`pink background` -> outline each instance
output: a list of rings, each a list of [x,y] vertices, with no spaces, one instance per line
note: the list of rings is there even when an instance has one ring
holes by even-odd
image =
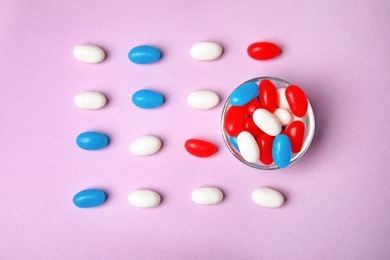
[[[390,96],[390,29],[389,2],[384,0],[367,1],[120,1],[28,1],[2,0],[0,11],[0,113],[1,117],[0,230],[0,259],[390,259],[390,175],[388,166],[390,121],[387,108]],[[317,130],[312,145],[301,161],[283,170],[264,172],[247,167],[232,156],[223,143],[220,128],[220,115],[224,101],[234,88],[250,78],[267,75],[282,78],[302,87],[311,101],[316,116]],[[281,191],[287,199],[285,206],[275,210],[259,207],[251,201],[251,191],[264,185]],[[153,156],[140,158],[129,153],[129,145],[135,138],[148,134],[157,135],[164,143],[162,150]],[[132,104],[131,95],[141,87],[161,91],[166,98],[165,105],[155,110],[141,110]],[[214,62],[199,62],[189,56],[190,47],[198,41],[218,41],[224,48],[224,55]],[[201,89],[217,91],[223,101],[210,111],[198,111],[187,106],[186,98],[189,93]],[[164,57],[156,64],[144,66],[133,64],[127,59],[127,53],[133,47],[142,44],[158,46]],[[130,192],[139,188],[153,189],[161,194],[163,201],[159,207],[147,210],[135,208],[128,204],[127,197]],[[79,133],[92,130],[104,132],[111,138],[107,149],[91,152],[78,149],[74,140]],[[103,110],[83,112],[74,105],[73,98],[79,91],[100,91],[108,97],[109,103]],[[102,188],[109,196],[105,204],[97,208],[79,209],[71,201],[75,193],[86,188]],[[271,41],[282,47],[282,55],[270,61],[254,61],[246,55],[246,46],[257,41]],[[100,64],[83,64],[72,56],[73,47],[80,44],[97,44],[107,51],[108,58]],[[202,186],[215,186],[223,190],[226,198],[220,205],[202,206],[191,202],[191,191]],[[193,157],[184,150],[184,141],[190,138],[200,138],[214,142],[220,148],[214,156],[204,159]]]

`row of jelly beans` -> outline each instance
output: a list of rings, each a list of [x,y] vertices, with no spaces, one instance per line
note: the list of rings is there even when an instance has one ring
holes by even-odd
[[[287,167],[290,162],[293,153],[297,153],[301,151],[304,139],[305,131],[305,126],[303,118],[306,114],[308,109],[308,101],[304,92],[297,86],[291,85],[286,88],[281,88],[277,90],[274,84],[269,80],[261,80],[258,86],[255,82],[248,82],[243,84],[234,91],[230,96],[229,101],[232,106],[228,108],[224,121],[224,130],[230,136],[229,138],[232,144],[245,160],[251,163],[256,163],[259,161],[265,165],[271,165],[274,161],[276,165],[281,168]]]

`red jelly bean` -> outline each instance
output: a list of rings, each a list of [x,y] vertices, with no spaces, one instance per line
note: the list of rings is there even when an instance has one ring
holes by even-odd
[[[297,153],[301,151],[304,139],[305,130],[305,126],[303,122],[299,121],[293,121],[286,129],[286,134],[289,138],[291,143],[293,153]]]
[[[256,141],[259,147],[260,151],[260,160],[263,164],[268,165],[272,164],[273,160],[272,153],[272,147],[275,136],[270,136],[264,133],[262,134],[261,134],[257,137]]]
[[[268,42],[257,42],[250,45],[247,50],[248,55],[252,58],[258,60],[266,60],[271,59],[277,57],[280,53],[280,48],[276,45],[272,43]]]
[[[240,106],[233,106],[229,107],[226,113],[224,123],[224,128],[226,132],[229,136],[236,136],[242,131],[244,126],[244,122],[247,117],[244,109]]]
[[[272,113],[276,110],[278,102],[278,95],[277,90],[274,84],[269,80],[262,80],[260,84],[260,95],[259,93],[260,98],[261,108],[262,108],[266,109]]]
[[[242,129],[250,133],[255,137],[263,133],[265,133],[254,123],[253,118],[246,118],[244,124],[244,128]]]
[[[256,98],[253,99],[249,102],[243,106],[244,109],[246,113],[250,116],[252,116],[255,110],[259,108],[260,108],[260,103],[258,99]]]
[[[191,154],[198,157],[208,157],[216,153],[217,149],[217,148],[214,144],[207,141],[196,139],[190,139],[185,142],[185,149]]]
[[[302,89],[297,86],[293,85],[289,85],[286,89],[285,93],[287,101],[293,114],[298,117],[302,117],[306,114],[308,107],[308,101],[306,96]]]

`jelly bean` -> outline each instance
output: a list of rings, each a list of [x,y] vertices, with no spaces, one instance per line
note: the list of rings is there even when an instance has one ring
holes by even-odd
[[[277,90],[274,84],[269,80],[262,80],[260,83],[260,88],[259,95],[260,99],[261,107],[262,108],[266,109],[272,113],[276,110],[278,101],[278,97]]]
[[[236,89],[232,92],[229,98],[230,103],[234,106],[242,106],[246,104],[252,100],[254,98],[255,98],[258,93],[259,89],[257,84],[254,82],[248,82],[243,84]]]
[[[76,106],[82,109],[90,110],[99,109],[105,106],[107,101],[105,96],[101,93],[97,92],[82,92],[77,94],[74,98],[74,102]]]
[[[157,153],[160,149],[162,144],[160,139],[154,136],[142,136],[133,141],[130,146],[130,150],[133,154],[141,156],[146,156],[151,155]]]
[[[286,88],[286,90],[285,94],[291,110],[293,114],[299,117],[303,117],[306,113],[308,108],[308,101],[306,96],[302,89],[297,86],[293,85],[291,85]]]
[[[237,142],[237,137],[235,136],[230,136],[229,139],[230,142],[235,149],[239,152],[239,150]]]
[[[263,133],[263,134],[258,135],[256,141],[259,147],[260,153],[260,158],[259,158],[262,163],[266,165],[269,165],[273,163],[272,150],[273,142],[275,137],[274,136],[270,136],[266,134]]]
[[[220,57],[222,53],[222,48],[219,44],[212,42],[200,42],[194,45],[193,45],[190,51],[191,56],[195,59],[197,60],[201,60],[205,61],[214,60]]]
[[[149,109],[158,107],[162,105],[164,101],[164,98],[162,94],[158,92],[150,90],[144,89],[143,89],[134,93],[132,97],[132,102],[138,107],[146,109]]]
[[[280,48],[276,45],[272,43],[268,42],[257,42],[250,45],[247,50],[248,55],[252,58],[258,60],[266,60],[271,59],[277,57],[280,53]]]
[[[85,150],[96,150],[101,149],[107,146],[108,142],[108,139],[106,135],[102,133],[96,132],[85,132],[78,135],[76,141],[77,145],[81,148]]]
[[[209,205],[217,204],[221,202],[222,201],[224,196],[221,190],[217,188],[213,187],[203,187],[197,189],[192,192],[192,197],[191,195],[193,202],[194,202],[198,204]]]
[[[283,205],[285,200],[283,195],[278,191],[270,188],[264,187],[263,188],[259,188],[253,191],[252,196],[252,198],[253,202],[263,207],[272,208],[277,208]]]
[[[189,94],[187,98],[187,103],[192,107],[198,109],[210,109],[216,106],[220,101],[220,99],[217,93],[211,91],[207,91],[203,90],[204,91],[195,91]]]
[[[244,109],[246,113],[250,116],[252,116],[255,110],[259,108],[260,108],[260,103],[258,99],[256,98],[253,99],[243,106]]]
[[[99,47],[94,45],[78,45],[80,46],[76,46],[73,50],[73,54],[76,59],[83,62],[88,63],[98,63],[104,60],[105,56],[105,52]]]
[[[150,190],[136,190],[132,192],[131,192],[128,197],[128,201],[132,206],[140,208],[151,208],[155,207],[159,205],[161,201],[161,197],[160,196],[157,192]]]
[[[289,138],[291,143],[292,151],[293,153],[297,153],[301,151],[304,139],[305,131],[305,126],[303,122],[299,121],[295,121],[293,122],[287,126],[286,130],[286,134]]]
[[[264,132],[254,123],[253,118],[246,118],[244,123],[244,127],[243,130],[248,132],[252,134],[252,136],[256,137],[257,136]]]
[[[80,208],[86,208],[95,207],[100,205],[105,202],[106,198],[106,197],[105,193],[101,190],[97,189],[87,189],[89,190],[85,190],[78,192],[75,196],[74,194],[73,201],[74,205],[75,205]]]
[[[284,88],[279,88],[278,90],[277,88],[278,98],[278,108],[281,108],[290,109],[290,107],[286,98],[285,91],[287,90]]]
[[[246,118],[246,114],[242,106],[232,106],[227,109],[226,114],[224,120],[224,128],[227,134],[231,136],[236,136],[242,131],[244,126],[244,122]]]
[[[278,118],[281,123],[282,126],[286,126],[287,125],[291,122],[293,117],[292,116],[289,110],[284,108],[277,108],[274,113],[274,115]]]
[[[278,118],[273,114],[267,110],[262,108],[260,108],[255,111],[253,115],[253,119],[256,125],[264,132],[269,135],[274,136],[278,135],[280,133],[281,129],[281,124]]]
[[[260,151],[255,139],[250,133],[246,131],[242,131],[237,137],[237,143],[242,157],[248,162],[255,163],[259,161],[260,153]]]
[[[161,54],[159,50],[155,47],[154,46],[142,45],[143,46],[138,46],[131,49],[128,55],[129,60],[137,64],[147,64],[155,62],[159,60],[161,56]]]
[[[207,141],[196,139],[190,139],[185,142],[185,149],[191,154],[197,157],[208,157],[216,153],[217,152],[217,148],[214,144]]]
[[[275,138],[273,142],[272,149],[272,156],[275,163],[279,168],[284,168],[288,166],[291,160],[292,155],[291,144],[291,143],[287,135],[283,134],[278,134]]]

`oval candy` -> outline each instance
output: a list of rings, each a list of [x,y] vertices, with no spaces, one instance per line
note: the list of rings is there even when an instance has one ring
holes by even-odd
[[[164,98],[162,94],[158,92],[146,89],[142,89],[135,92],[132,96],[132,101],[137,107],[145,109],[149,109],[156,108],[162,105],[164,101]]]
[[[264,132],[269,135],[274,136],[278,135],[281,131],[282,130],[281,123],[277,117],[272,113],[265,109],[261,108],[255,111],[253,115],[253,119],[256,125]]]
[[[248,116],[252,116],[255,110],[256,110],[261,107],[261,105],[258,99],[256,98],[253,99],[243,106],[243,107],[246,112]]]
[[[82,92],[77,94],[74,98],[74,102],[76,106],[82,109],[91,110],[99,109],[105,106],[107,101],[105,96],[101,93],[99,92]]]
[[[128,55],[129,60],[137,64],[148,64],[153,63],[159,60],[161,56],[160,52],[156,47],[147,45],[140,45],[142,46],[133,47],[135,48],[131,49]]]
[[[306,96],[302,89],[300,87],[293,85],[291,85],[287,87],[285,92],[286,98],[290,107],[290,109],[294,115],[298,117],[302,117],[305,116],[308,109],[308,101]]]
[[[274,84],[269,80],[263,80],[260,82],[259,89],[259,95],[261,107],[262,108],[266,109],[272,113],[276,110],[278,102],[278,97],[277,90]]]
[[[278,118],[281,123],[282,126],[286,126],[287,125],[292,121],[293,117],[288,109],[282,108],[278,108],[274,111],[274,115]]]
[[[269,165],[273,163],[272,151],[273,143],[275,137],[273,136],[268,135],[264,133],[257,136],[256,141],[259,147],[260,153],[260,158],[259,158],[262,163],[266,165]]]
[[[259,89],[258,85],[254,82],[246,82],[234,90],[231,94],[229,98],[229,102],[234,106],[242,106],[246,104],[251,101],[251,100],[257,96]]]
[[[277,208],[283,205],[285,201],[284,196],[278,191],[270,188],[264,187],[263,188],[259,188],[253,191],[252,194],[252,198],[253,202],[263,207],[272,208]]]
[[[192,197],[191,195],[193,202],[194,202],[198,204],[209,205],[217,204],[221,202],[222,201],[224,196],[221,190],[217,188],[213,187],[203,187],[197,189],[192,192]]]
[[[98,132],[86,132],[79,134],[76,139],[76,142],[79,147],[85,150],[96,150],[101,149],[107,146],[108,144],[108,138],[105,134]]]
[[[221,46],[219,44],[212,42],[199,42],[191,47],[190,52],[191,55],[194,59],[199,60],[207,61],[214,60],[220,57],[223,51]]]
[[[279,88],[278,90],[277,88],[278,98],[278,108],[284,108],[290,110],[290,107],[286,98],[285,91],[287,90],[284,88]]]
[[[242,131],[237,137],[237,142],[239,150],[241,155],[247,162],[254,163],[258,162],[260,155],[260,151],[255,139],[250,133],[246,131]]]
[[[161,197],[160,196],[157,192],[151,190],[147,190],[146,189],[142,190],[136,190],[130,193],[128,197],[128,201],[132,206],[140,208],[151,208],[155,207],[159,205],[161,201]]]
[[[104,60],[105,56],[105,54],[104,50],[97,46],[93,45],[78,45],[80,46],[76,46],[73,50],[73,54],[76,59],[82,62],[89,63],[98,63]]]
[[[217,147],[212,143],[207,141],[196,139],[190,139],[185,142],[185,149],[191,154],[197,157],[208,157],[216,153],[217,151]]]
[[[132,142],[130,146],[130,150],[133,154],[141,156],[146,156],[151,155],[157,153],[160,149],[162,145],[161,141],[158,137],[154,136],[148,136],[143,136],[138,138],[134,141]]]
[[[283,134],[278,134],[275,138],[273,142],[272,149],[272,156],[275,163],[279,168],[284,168],[288,166],[291,160],[292,154],[291,142],[290,141],[287,135]]]
[[[280,48],[275,44],[268,42],[257,42],[250,45],[247,50],[248,55],[252,58],[258,60],[268,60],[277,57],[280,53]]]
[[[217,106],[220,101],[220,99],[217,93],[210,91],[203,90],[199,91],[195,91],[189,94],[187,98],[187,103],[192,107],[196,109],[204,109],[202,110],[210,109],[216,106]]]
[[[105,202],[106,198],[106,197],[105,193],[101,190],[97,189],[89,189],[78,192],[75,196],[74,194],[73,201],[74,205],[75,205],[80,208],[86,208],[95,207],[100,205]]]
[[[289,138],[291,143],[292,151],[293,153],[297,153],[301,151],[304,140],[305,130],[305,126],[303,122],[299,121],[295,121],[293,122],[287,126],[286,130],[286,134]]]
[[[237,136],[243,129],[245,120],[247,117],[244,109],[240,106],[232,106],[227,109],[224,120],[224,128],[226,132],[229,136]]]
[[[263,131],[254,123],[253,118],[249,117],[245,119],[244,126],[243,130],[248,132],[252,134],[253,137],[255,137],[263,133]]]

